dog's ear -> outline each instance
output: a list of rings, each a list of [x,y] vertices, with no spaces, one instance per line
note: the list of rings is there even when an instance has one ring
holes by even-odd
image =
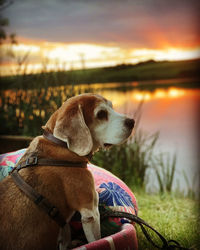
[[[66,142],[68,146],[69,150],[73,151],[74,152],[80,156],[84,156],[89,154],[91,151],[93,146],[93,142],[90,131],[85,122],[84,117],[82,111],[81,105],[78,105],[77,109],[74,112],[70,117],[65,114],[62,118],[56,120],[55,126],[53,131],[53,135],[59,139],[60,139]]]

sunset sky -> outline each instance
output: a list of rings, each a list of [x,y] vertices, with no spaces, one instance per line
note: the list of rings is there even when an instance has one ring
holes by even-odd
[[[158,60],[177,60],[197,58],[200,57],[200,44],[199,23],[200,1],[190,0],[120,0],[44,0],[14,0],[14,3],[4,10],[3,16],[9,18],[10,22],[10,27],[6,30],[17,34],[18,45],[11,48],[16,58],[10,59],[4,54],[4,60],[2,66],[3,73],[8,75],[11,70],[10,65],[14,65],[18,59],[18,62],[28,53],[28,58],[26,62],[27,70],[34,73],[44,67],[51,69],[60,69],[84,68],[107,66],[123,63],[134,63],[151,59]],[[2,47],[3,52],[8,51],[8,45]],[[17,68],[13,68],[13,73]]]

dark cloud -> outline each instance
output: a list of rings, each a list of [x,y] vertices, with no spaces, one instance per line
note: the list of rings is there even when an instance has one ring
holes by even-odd
[[[199,1],[189,0],[170,0],[166,1],[156,0],[139,0],[135,1],[127,0],[122,1],[116,0],[70,0],[15,0],[13,5],[6,9],[4,13],[10,20],[10,29],[15,32],[19,36],[38,39],[44,39],[49,41],[66,42],[114,43],[126,46],[147,47],[159,47],[161,42],[171,44],[178,44],[187,45],[197,42],[198,38],[198,16],[200,12],[200,5]]]

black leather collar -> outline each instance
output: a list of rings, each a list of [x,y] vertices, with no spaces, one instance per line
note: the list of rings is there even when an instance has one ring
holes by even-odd
[[[68,148],[68,147],[67,143],[57,138],[51,133],[46,130],[44,130],[43,135],[46,139],[52,142],[56,143],[56,144],[66,148]]]

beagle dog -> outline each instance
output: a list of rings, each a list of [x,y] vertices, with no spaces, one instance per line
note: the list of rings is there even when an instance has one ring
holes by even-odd
[[[39,136],[34,138],[19,163],[27,159],[28,156],[34,152],[40,157],[56,160],[85,163],[86,166],[91,155],[100,148],[107,148],[114,145],[123,143],[131,134],[134,126],[134,120],[127,117],[114,111],[111,102],[99,95],[93,94],[83,94],[68,99],[49,119],[43,129],[59,140],[66,143],[66,147],[59,145],[43,136]],[[81,215],[81,219],[86,239],[90,242],[100,239],[100,218],[98,208],[98,195],[95,189],[93,177],[91,173],[87,168],[47,166],[43,167],[38,166],[21,169],[20,174],[27,183],[54,204],[55,204],[68,223],[75,212],[79,211]],[[52,220],[25,195],[18,187],[9,175],[0,184],[0,249],[31,250],[55,249],[57,245],[57,240],[63,239],[59,249],[66,249],[70,242],[70,229],[68,224],[61,230],[57,224]]]

